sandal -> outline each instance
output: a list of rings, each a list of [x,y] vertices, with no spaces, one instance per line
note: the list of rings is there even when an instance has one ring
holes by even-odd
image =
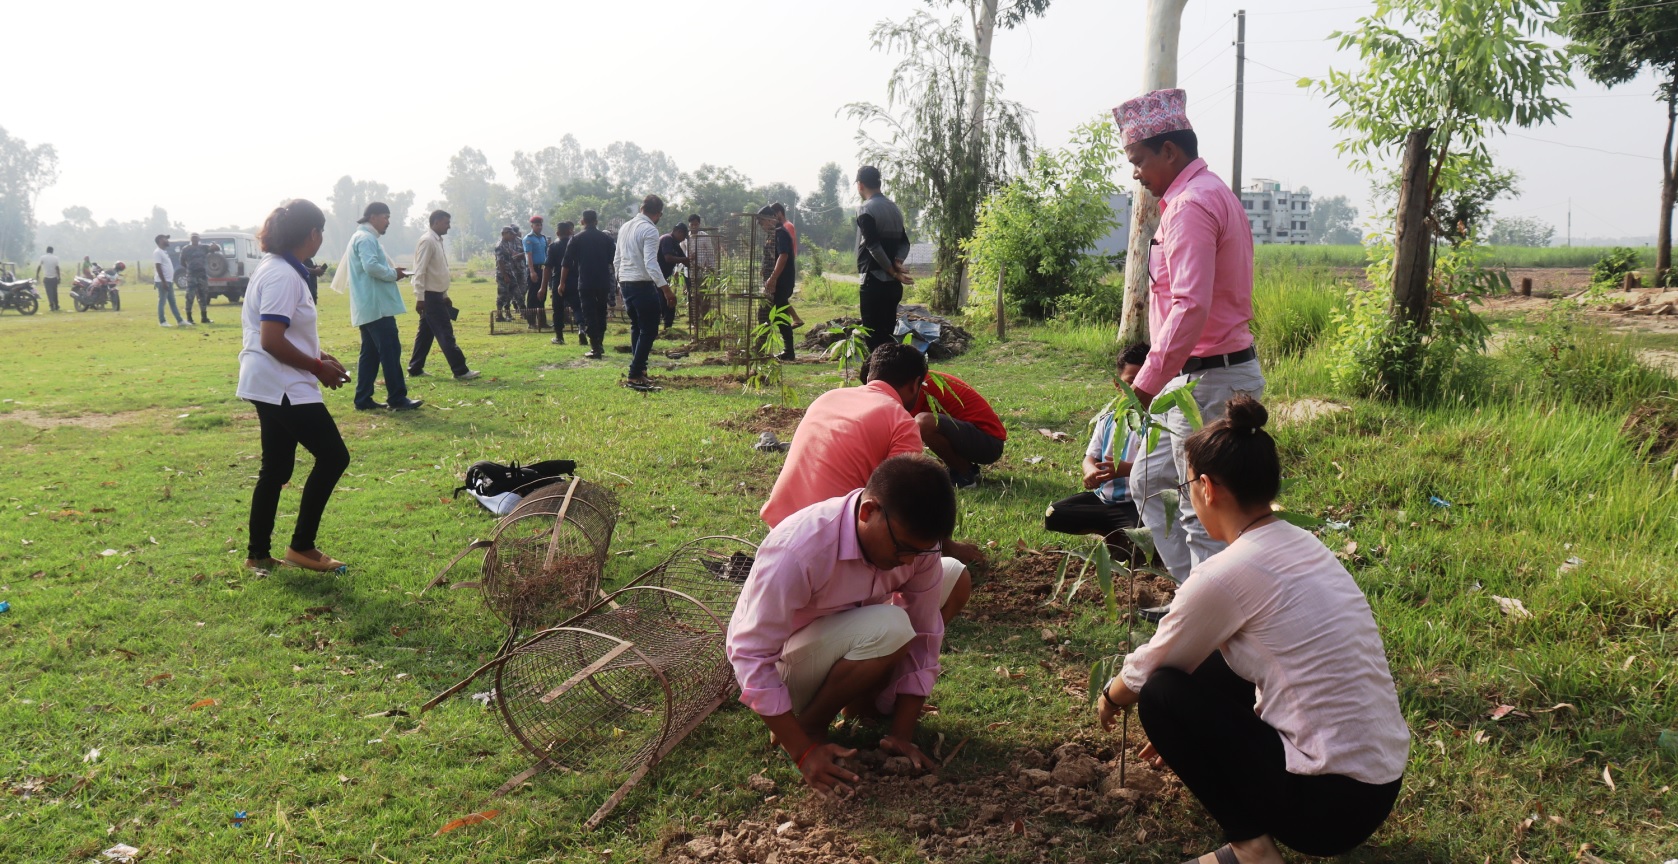
[[[285,554],[285,562],[291,565],[318,572],[334,572],[341,573],[347,571],[347,566],[344,562],[338,561],[316,549],[311,551],[315,557],[311,558],[306,554],[288,547]]]
[[[1227,844],[1215,850],[1212,854],[1218,864],[1239,864],[1239,861],[1231,845]],[[1198,857],[1183,864],[1196,864]]]

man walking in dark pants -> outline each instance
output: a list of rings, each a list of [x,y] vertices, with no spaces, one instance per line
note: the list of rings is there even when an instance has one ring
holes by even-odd
[[[868,329],[867,345],[870,352],[878,346],[892,341],[904,285],[914,283],[902,265],[908,254],[910,244],[902,214],[898,206],[881,193],[881,174],[875,166],[864,166],[857,172],[856,189],[863,202],[856,217],[858,270],[862,277],[860,291],[860,315],[864,327]]]
[[[678,223],[673,227],[671,232],[660,237],[658,251],[660,269],[668,284],[677,265],[691,264],[689,257],[683,250],[683,242],[687,240],[690,232],[686,223]],[[676,309],[675,302],[664,304],[663,313],[663,325],[666,332],[673,327]],[[673,287],[670,293],[674,296]],[[693,291],[690,285],[689,292]]]
[[[628,384],[633,387],[648,387],[653,383],[646,377],[647,362],[663,311],[660,298],[673,307],[674,298],[658,262],[659,235],[656,225],[662,215],[664,203],[658,195],[647,195],[639,212],[620,228],[614,267],[620,290],[631,325],[632,358],[628,373]]]
[[[784,309],[787,315],[791,315],[790,303],[795,281],[796,261],[793,242],[790,233],[772,206],[765,206],[757,212],[757,222],[771,237],[775,256],[763,286],[766,304],[759,312],[759,322],[766,322],[774,309]],[[789,362],[795,359],[793,344],[793,328],[788,322],[778,326],[783,343],[783,351],[779,356],[780,360]]]
[[[466,381],[480,377],[480,373],[469,368],[455,340],[452,323],[458,314],[448,294],[450,275],[442,237],[449,232],[451,215],[441,210],[434,210],[429,219],[430,229],[420,240],[416,248],[412,277],[420,323],[413,352],[408,364],[408,374],[412,377],[425,377],[424,366],[433,340],[445,357],[456,380]]]
[[[583,230],[572,238],[563,258],[561,284],[567,286],[576,284],[590,351],[584,356],[589,359],[601,359],[603,355],[603,337],[605,332],[607,299],[613,285],[616,242],[597,227],[598,217],[595,210],[584,210],[581,216]]]
[[[60,261],[54,253],[53,247],[49,246],[39,262],[36,273],[36,278],[41,280],[48,298],[50,310],[54,312],[60,311],[58,296],[58,289],[60,282]]]
[[[566,345],[565,335],[567,318],[566,309],[571,311],[571,319],[575,324],[579,340],[587,339],[582,324],[582,313],[574,276],[570,285],[563,282],[563,261],[574,231],[573,222],[563,221],[556,224],[556,236],[547,249],[544,268],[544,276],[553,304],[553,327],[555,335],[551,342],[557,345]]]

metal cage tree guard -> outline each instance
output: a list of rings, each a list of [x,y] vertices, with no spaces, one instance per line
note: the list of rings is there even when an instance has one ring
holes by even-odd
[[[584,824],[595,829],[672,749],[738,690],[724,647],[728,620],[755,559],[756,545],[733,537],[708,537],[686,543],[658,565],[563,624],[540,631],[423,706],[423,713],[483,674],[494,672],[493,700],[509,732],[538,762],[496,790],[502,795],[551,766],[624,777],[622,783]]]
[[[764,303],[761,288],[768,274],[765,270],[765,244],[773,241],[773,233],[763,231],[754,214],[734,214],[723,218],[719,224],[702,228],[692,242],[696,264],[691,270],[688,289],[688,313],[695,346],[727,352],[732,359],[744,359],[749,353],[751,332],[757,321],[758,309]]]
[[[438,585],[457,563],[474,549],[486,550],[479,581],[455,583],[451,588],[478,587],[488,609],[510,628],[509,646],[521,630],[527,632],[553,626],[591,605],[596,601],[617,519],[618,501],[610,490],[575,477],[569,483],[551,483],[534,490],[497,523],[489,539],[477,541],[458,554],[426,588]]]

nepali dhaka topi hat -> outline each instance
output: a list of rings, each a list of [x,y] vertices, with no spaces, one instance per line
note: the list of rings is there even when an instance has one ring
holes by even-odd
[[[1164,89],[1151,92],[1125,102],[1113,109],[1113,116],[1121,128],[1124,147],[1168,132],[1193,130],[1186,114],[1186,92],[1181,89]]]

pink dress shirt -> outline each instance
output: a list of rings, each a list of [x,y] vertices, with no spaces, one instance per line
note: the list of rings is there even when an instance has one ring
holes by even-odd
[[[1183,169],[1161,198],[1161,219],[1154,246],[1150,247],[1149,266],[1152,279],[1149,321],[1153,346],[1133,386],[1157,395],[1171,379],[1179,376],[1188,358],[1214,356],[1240,351],[1252,346],[1251,330],[1254,256],[1251,227],[1242,204],[1226,183],[1207,169],[1204,160],[1196,159]]]
[[[1370,784],[1385,784],[1401,777],[1407,761],[1409,738],[1376,622],[1361,589],[1328,549],[1308,531],[1279,521],[1247,531],[1223,550],[1202,562],[1178,591],[1155,636],[1127,657],[1120,675],[1129,689],[1140,693],[1155,670],[1166,666],[1191,673],[1215,650],[1220,650],[1233,673],[1257,685],[1257,717],[1280,733],[1288,772],[1301,775],[1339,774]]]
[[[937,555],[920,556],[911,564],[888,570],[877,569],[864,558],[857,533],[857,515],[862,489],[802,509],[770,532],[760,548],[732,616],[725,648],[742,691],[740,700],[761,716],[775,716],[792,711],[791,697],[776,667],[788,637],[815,620],[850,609],[893,602],[905,608],[917,634],[878,703],[889,706],[899,694],[928,696],[940,672],[939,655],[944,628],[940,607],[943,562]]]
[[[818,397],[807,409],[793,437],[786,461],[759,516],[773,529],[791,515],[812,504],[846,494],[865,485],[875,468],[889,457],[905,453],[918,454],[924,449],[917,426],[894,389],[880,380],[858,387],[834,389]]]

